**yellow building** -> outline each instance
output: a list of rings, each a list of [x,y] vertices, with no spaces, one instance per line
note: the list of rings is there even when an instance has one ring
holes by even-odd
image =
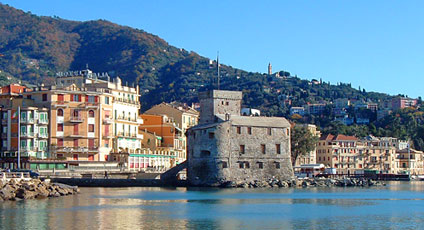
[[[316,151],[316,147],[315,149],[308,153],[308,154],[304,156],[300,156],[296,159],[295,166],[297,167],[306,164],[316,164],[317,162],[316,156],[317,157]],[[313,135],[317,137],[319,137],[321,136],[321,132],[318,130],[317,129],[316,125],[308,124],[296,124],[296,126],[302,127],[308,129],[309,132]]]

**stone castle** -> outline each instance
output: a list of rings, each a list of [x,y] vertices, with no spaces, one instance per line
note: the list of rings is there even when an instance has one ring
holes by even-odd
[[[285,118],[275,117],[259,117],[241,116],[242,92],[234,91],[213,90],[199,93],[201,108],[199,125],[188,129],[188,166],[187,170],[189,183],[195,185],[214,186],[230,182],[248,182],[256,180],[267,180],[271,178],[287,179],[293,176],[293,171],[290,156],[290,124]]]

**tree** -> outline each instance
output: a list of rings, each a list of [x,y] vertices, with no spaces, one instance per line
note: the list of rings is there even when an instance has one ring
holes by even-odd
[[[293,166],[294,166],[296,161],[298,157],[303,156],[304,156],[315,149],[316,148],[316,144],[319,138],[315,136],[307,129],[308,128],[295,126],[295,127],[291,129],[291,158]]]

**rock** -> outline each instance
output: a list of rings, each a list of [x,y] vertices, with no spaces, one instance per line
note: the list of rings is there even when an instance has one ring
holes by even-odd
[[[26,190],[25,188],[21,188],[16,191],[16,197],[22,199],[32,199],[36,197],[37,193],[36,193],[32,191]]]
[[[3,200],[12,200],[15,196],[15,190],[11,185],[7,184],[7,185],[3,187],[0,191],[0,198],[1,196]]]

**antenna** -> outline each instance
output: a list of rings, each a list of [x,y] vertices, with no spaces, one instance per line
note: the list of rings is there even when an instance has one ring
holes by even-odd
[[[86,67],[87,71],[89,68],[88,67],[88,63],[86,63]]]
[[[220,89],[220,71],[219,56],[219,50],[217,53],[217,87],[219,91]]]

